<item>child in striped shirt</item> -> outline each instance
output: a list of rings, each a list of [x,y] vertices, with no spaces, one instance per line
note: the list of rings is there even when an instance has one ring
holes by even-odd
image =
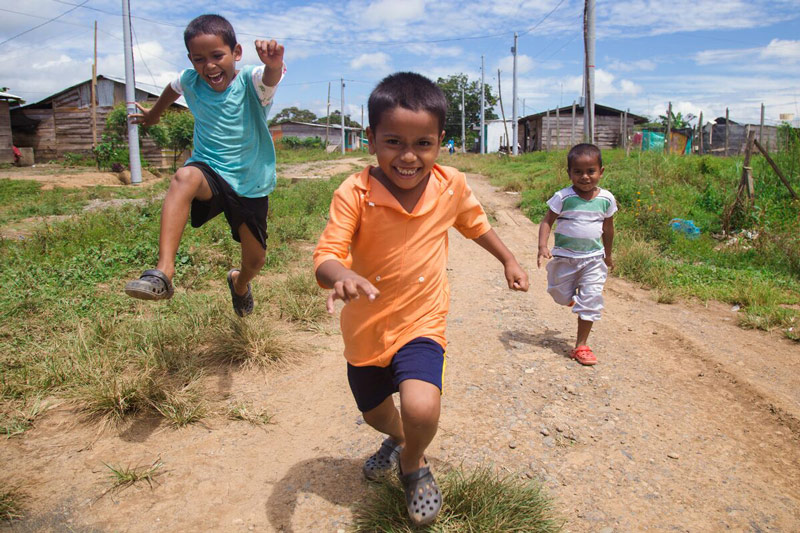
[[[612,249],[614,233],[613,215],[617,210],[615,198],[610,192],[597,186],[604,172],[601,150],[593,144],[578,144],[571,149],[567,156],[568,172],[572,185],[557,192],[547,202],[549,209],[539,226],[538,253],[537,265],[541,267],[543,259],[552,259],[546,266],[548,277],[548,292],[557,303],[572,307],[572,312],[578,314],[578,325],[576,345],[571,354],[582,365],[595,365],[598,359],[587,344],[593,322],[599,320],[603,306],[602,290],[609,270],[613,268]],[[548,247],[548,241],[553,225],[556,220],[555,245],[551,251]]]

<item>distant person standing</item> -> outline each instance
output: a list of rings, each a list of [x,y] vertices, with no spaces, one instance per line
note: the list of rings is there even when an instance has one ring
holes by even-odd
[[[587,343],[594,322],[600,319],[603,306],[602,292],[609,270],[613,268],[612,251],[614,232],[613,216],[617,210],[615,198],[610,192],[598,186],[604,172],[600,148],[592,144],[579,144],[572,148],[567,156],[568,174],[573,185],[557,192],[547,202],[549,209],[539,226],[538,253],[537,265],[541,267],[542,259],[552,259],[547,263],[548,292],[558,304],[571,307],[573,313],[578,314],[577,344],[570,355],[584,366],[597,364],[597,358]],[[555,245],[551,252],[547,244],[554,222],[557,226],[555,230]]]
[[[448,142],[448,150],[450,155],[454,154],[455,150],[455,146],[454,141],[451,137]]]
[[[277,86],[286,70],[283,61],[284,47],[273,40],[255,40],[255,49],[263,65],[248,65],[237,71],[236,65],[243,53],[230,23],[219,15],[201,15],[190,22],[184,33],[184,39],[193,68],[186,70],[164,90],[151,110],[137,104],[141,112],[130,116],[134,123],[150,126],[158,123],[162,113],[183,94],[195,119],[193,152],[187,163],[173,176],[162,207],[158,262],[155,269],[144,270],[140,278],[126,283],[125,292],[134,298],[156,300],[172,298],[175,257],[189,215],[193,227],[198,227],[223,212],[230,226],[233,239],[241,243],[242,267],[228,271],[227,280],[235,313],[242,317],[252,312],[254,304],[250,283],[263,266],[266,254],[268,196],[276,186],[275,151],[266,120]]]

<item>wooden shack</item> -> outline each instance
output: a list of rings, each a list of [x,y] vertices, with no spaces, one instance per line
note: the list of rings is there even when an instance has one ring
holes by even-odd
[[[16,104],[22,100],[21,98],[12,94],[4,92],[0,92],[0,162],[7,163],[14,161],[11,124],[10,113],[10,106]]]
[[[518,137],[522,151],[534,151],[567,149],[576,144],[583,142],[584,109],[582,105],[576,104],[553,109],[523,117],[519,121]],[[595,142],[601,149],[622,147],[633,133],[634,125],[648,122],[647,118],[614,108],[595,104]]]
[[[33,147],[36,161],[45,161],[62,157],[67,153],[89,154],[93,150],[93,139],[91,99],[91,79],[60,91],[37,102],[16,108],[11,110],[11,125],[14,144],[19,147]],[[125,101],[125,82],[121,79],[99,74],[95,98],[97,142],[101,142],[107,116],[114,106]],[[164,155],[151,139],[143,137],[141,151],[142,157],[154,166],[162,167],[172,165],[171,156]],[[135,100],[142,103],[146,102],[153,104],[161,93],[136,85]],[[175,103],[172,107],[176,109],[186,109],[185,105]]]
[[[755,137],[766,150],[771,151],[780,149],[778,141],[778,127],[765,125],[761,128],[760,124],[742,124],[729,120],[724,117],[719,117],[713,122],[706,123],[702,126],[703,144],[703,153],[724,156],[738,155],[744,153],[749,132],[754,131]]]

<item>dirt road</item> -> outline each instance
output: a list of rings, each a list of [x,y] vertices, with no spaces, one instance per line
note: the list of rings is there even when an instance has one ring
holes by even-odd
[[[435,466],[444,462],[469,467],[488,462],[522,476],[541,478],[570,532],[687,531],[797,531],[800,527],[800,354],[797,345],[771,334],[739,329],[727,305],[656,304],[648,292],[615,278],[606,285],[606,312],[589,339],[601,364],[584,368],[567,358],[575,335],[575,319],[568,309],[555,305],[545,291],[545,274],[535,268],[536,227],[515,208],[516,197],[493,189],[484,178],[471,175],[470,182],[482,202],[497,217],[495,228],[531,274],[531,292],[522,295],[507,290],[499,264],[481,248],[453,233],[449,269],[452,297],[448,334],[448,362],[441,428],[428,454]],[[263,429],[218,417],[182,430],[169,429],[155,419],[141,419],[119,432],[81,424],[67,406],[54,409],[24,437],[3,442],[0,461],[12,479],[25,480],[33,516],[13,526],[13,531],[296,531],[344,531],[348,526],[352,508],[366,493],[359,467],[381,440],[362,421],[349,394],[338,335],[309,336],[316,354],[279,373],[225,372],[209,378],[210,395],[221,398],[246,399],[275,413],[275,424]],[[102,464],[150,464],[159,457],[165,469],[152,489],[145,484],[109,493],[108,471]]]

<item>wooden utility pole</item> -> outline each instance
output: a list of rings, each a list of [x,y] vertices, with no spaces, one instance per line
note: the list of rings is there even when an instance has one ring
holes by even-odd
[[[629,108],[625,110],[624,117],[623,138],[623,147],[626,148],[628,143],[627,136],[627,126],[628,122]]]
[[[762,102],[761,106],[760,125],[758,138],[759,142],[763,144],[763,132],[765,117],[765,106]]]
[[[97,77],[97,20],[94,23],[94,56],[92,68],[91,95],[91,110],[92,132],[92,144],[93,148],[97,146],[97,127],[96,108],[97,104],[96,99]]]
[[[361,129],[359,141],[359,148],[363,148],[363,141],[365,128],[364,127],[364,106],[362,103],[361,108]]]
[[[595,81],[595,0],[585,0],[584,13],[584,28],[585,62],[584,74],[585,86],[584,117],[584,141],[590,143],[594,143],[595,131],[595,93],[594,95]]]
[[[502,99],[501,82],[501,72],[499,68],[497,72],[498,76],[498,95],[501,112],[504,128],[505,133],[505,137],[507,144],[509,141],[509,134],[506,120],[505,119],[503,103]]]
[[[672,123],[672,105],[670,101],[668,105],[667,116],[667,128],[665,137],[664,146],[665,153],[670,153],[670,142]]]
[[[465,145],[465,89],[462,85],[461,92],[461,141],[462,139],[461,146],[461,152],[466,154]]]

